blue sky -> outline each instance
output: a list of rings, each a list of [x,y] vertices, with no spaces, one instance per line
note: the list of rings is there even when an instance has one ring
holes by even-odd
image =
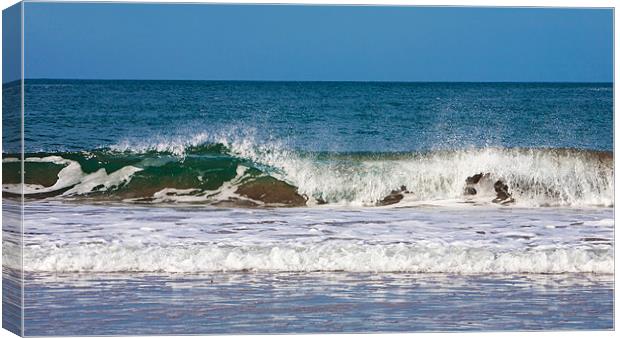
[[[613,13],[611,9],[537,9],[481,8],[302,6],[217,5],[180,4],[25,3],[25,78],[265,80],[440,81],[576,81],[609,82],[613,81]]]
[[[16,4],[3,11],[2,32],[2,39],[3,43],[2,54],[2,61],[3,83],[13,81],[21,78],[21,13],[20,4]]]

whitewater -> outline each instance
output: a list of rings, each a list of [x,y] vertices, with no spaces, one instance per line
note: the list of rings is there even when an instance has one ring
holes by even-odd
[[[270,272],[396,272],[469,274],[492,273],[580,273],[613,274],[613,211],[606,208],[531,208],[461,205],[396,208],[338,208],[322,207],[311,209],[290,208],[268,209],[165,205],[154,207],[121,204],[79,204],[50,200],[28,202],[25,207],[24,270],[29,272],[134,273],[144,272],[199,273],[255,271]],[[14,244],[9,243],[4,256],[5,267],[18,268],[20,262],[9,255]]]

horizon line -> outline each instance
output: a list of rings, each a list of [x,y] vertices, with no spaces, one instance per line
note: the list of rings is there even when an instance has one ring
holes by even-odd
[[[568,84],[586,83],[591,84],[614,84],[614,81],[537,81],[512,81],[508,80],[486,81],[475,81],[459,80],[455,81],[445,80],[447,81],[439,80],[296,80],[292,79],[288,80],[266,79],[265,80],[249,79],[123,79],[121,78],[117,79],[107,78],[103,79],[91,78],[27,78],[25,79],[18,79],[1,83],[4,85],[15,82],[28,81],[44,81],[48,80],[57,81],[148,81],[191,82],[189,81],[198,82],[288,82],[297,83],[302,82],[315,83],[319,82],[330,83],[415,83],[516,83],[531,83],[550,84],[554,83],[559,84],[561,83]]]

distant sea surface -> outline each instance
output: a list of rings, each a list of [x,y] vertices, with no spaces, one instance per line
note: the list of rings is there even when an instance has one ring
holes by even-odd
[[[266,82],[170,81],[99,81],[27,80],[25,88],[26,150],[31,151],[88,151],[127,143],[128,147],[183,144],[191,146],[194,137],[208,133],[213,142],[219,137],[231,139],[243,133],[252,135],[257,146],[279,141],[290,150],[341,152],[402,152],[491,147],[509,148],[522,147],[572,148],[611,151],[613,147],[613,86],[609,84],[482,83]]]
[[[3,173],[4,210],[18,210],[19,193],[24,192],[25,334],[30,335],[71,335],[187,333],[401,332],[408,331],[613,329],[614,228],[613,91],[612,84],[564,83],[422,83],[26,80],[25,85],[25,185],[20,185],[20,155],[15,150],[16,135],[4,132]],[[19,249],[19,237],[4,243],[4,279],[7,288],[18,287],[12,276],[21,263],[9,253]],[[4,223],[4,238],[14,238],[17,230]],[[10,84],[2,89],[5,99],[18,91]]]

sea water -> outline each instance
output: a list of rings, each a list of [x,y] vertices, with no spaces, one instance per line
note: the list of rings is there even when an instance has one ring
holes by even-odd
[[[613,329],[614,218],[612,85],[608,84],[343,83],[164,81],[100,81],[32,80],[25,84],[25,185],[19,185],[19,154],[3,152],[3,189],[5,208],[15,207],[21,190],[25,193],[23,248],[25,333],[32,335],[79,334],[357,332],[397,331]],[[10,276],[23,262],[4,254],[5,288],[19,287]],[[509,198],[498,200],[497,181],[507,186]],[[5,241],[6,252],[19,250],[20,241]],[[4,228],[5,238],[16,235]]]

